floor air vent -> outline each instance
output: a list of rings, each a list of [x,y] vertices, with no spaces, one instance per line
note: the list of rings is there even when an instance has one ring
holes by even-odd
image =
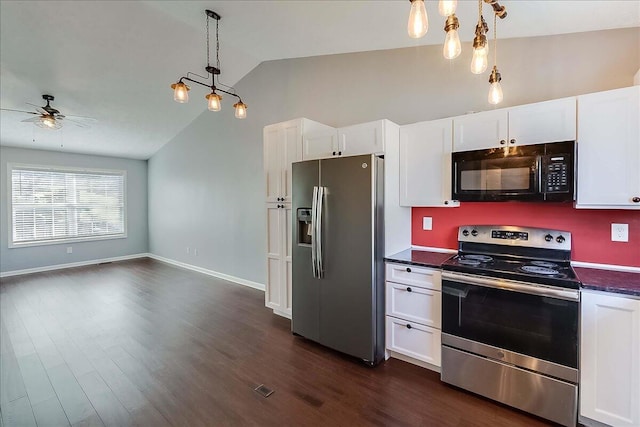
[[[254,390],[265,398],[269,397],[270,395],[274,393],[274,391],[267,387],[263,384],[262,384],[257,387]]]

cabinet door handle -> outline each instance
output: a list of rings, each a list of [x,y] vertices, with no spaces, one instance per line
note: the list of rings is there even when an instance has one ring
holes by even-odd
[[[449,203],[449,202],[445,200],[444,203],[446,205],[450,204]]]
[[[510,142],[511,144],[515,144],[516,142],[516,140],[515,139],[511,139]]]
[[[342,153],[341,150],[340,152],[339,150],[338,155],[340,155],[341,157]]]
[[[506,144],[506,141],[504,140],[500,140],[500,144],[502,145]]]
[[[407,267],[406,270],[406,271],[410,273],[412,271],[411,268]]]
[[[412,292],[412,288],[411,287],[407,287],[406,290],[408,292]]]
[[[334,155],[335,157],[336,153],[335,150],[334,152],[333,150],[332,155]]]
[[[411,329],[413,327],[409,324],[407,324],[406,327],[407,329]]]
[[[633,197],[632,201],[635,203],[640,203],[640,197]]]

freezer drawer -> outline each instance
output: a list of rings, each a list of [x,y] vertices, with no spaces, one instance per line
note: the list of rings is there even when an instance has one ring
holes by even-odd
[[[386,266],[386,281],[432,289],[437,290],[441,290],[441,271],[424,267],[420,267],[412,265],[387,263]]]
[[[395,317],[422,324],[428,326],[441,329],[441,292],[415,286],[411,286],[390,282],[386,282],[386,314]]]
[[[386,318],[386,343],[387,349],[439,367],[441,363],[441,331],[437,329],[408,321],[388,316]]]

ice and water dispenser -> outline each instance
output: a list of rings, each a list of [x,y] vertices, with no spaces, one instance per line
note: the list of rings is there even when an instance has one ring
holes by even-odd
[[[312,209],[308,208],[300,208],[297,210],[298,238],[298,245],[311,245],[312,241]]]

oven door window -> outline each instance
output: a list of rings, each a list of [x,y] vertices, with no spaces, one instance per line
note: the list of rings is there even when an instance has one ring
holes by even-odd
[[[443,279],[442,329],[445,333],[571,367],[577,368],[578,358],[578,302],[564,300],[487,287],[463,284]]]
[[[525,157],[509,157],[457,162],[456,167],[456,192],[460,195],[475,195],[484,194],[488,196],[515,195],[531,195],[538,192],[537,167],[537,156],[527,156]]]

